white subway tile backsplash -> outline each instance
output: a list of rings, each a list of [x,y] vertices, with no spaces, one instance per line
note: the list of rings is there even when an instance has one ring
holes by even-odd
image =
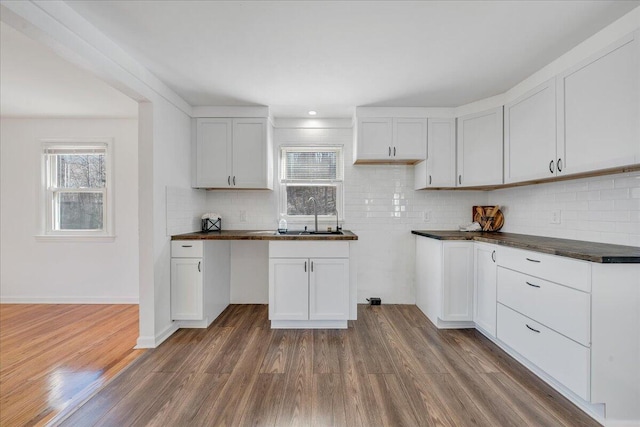
[[[639,242],[640,212],[640,172],[635,172],[609,176],[589,178],[491,191],[488,195],[488,203],[504,205],[505,223],[503,231],[618,244],[637,246]],[[561,224],[551,224],[548,213],[555,209],[561,209]],[[540,203],[542,195],[555,195],[555,202]]]

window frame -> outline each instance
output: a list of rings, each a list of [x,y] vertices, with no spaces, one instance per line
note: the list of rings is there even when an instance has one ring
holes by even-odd
[[[336,207],[338,211],[338,221],[344,221],[344,146],[339,144],[317,144],[292,143],[279,145],[278,169],[278,182],[280,191],[278,217],[286,219],[289,224],[297,224],[308,223],[314,221],[314,215],[289,215],[287,212],[287,186],[332,186],[336,187]],[[302,151],[326,151],[330,150],[338,153],[336,164],[336,179],[288,179],[284,176],[285,172],[284,158],[287,151],[297,150]],[[335,215],[318,215],[318,222],[336,223]]]
[[[35,237],[50,240],[75,241],[87,241],[109,239],[114,239],[114,203],[113,168],[113,138],[63,138],[59,139],[41,139],[41,203],[40,226],[41,234]],[[67,149],[76,148],[81,149],[104,149],[106,178],[104,187],[88,188],[62,188],[54,185],[56,180],[55,174],[56,169],[52,161],[55,156],[46,152],[54,148]],[[54,226],[59,210],[56,206],[56,199],[55,195],[65,193],[103,193],[102,215],[103,225],[102,229],[95,229],[57,230]]]

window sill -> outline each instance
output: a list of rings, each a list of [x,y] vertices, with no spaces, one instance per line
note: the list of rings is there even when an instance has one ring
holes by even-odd
[[[116,237],[115,235],[97,235],[93,236],[89,235],[37,235],[33,237],[35,237],[36,241],[41,242],[54,242],[77,243],[81,243],[85,242],[90,243],[110,243],[115,241]]]

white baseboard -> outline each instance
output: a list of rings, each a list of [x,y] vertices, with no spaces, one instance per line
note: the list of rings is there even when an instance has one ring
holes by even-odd
[[[135,348],[137,349],[150,348],[155,348],[163,342],[179,329],[179,325],[178,322],[172,322],[166,329],[155,336],[140,336],[137,340]]]
[[[19,296],[0,296],[0,303],[11,304],[139,304],[139,297],[41,297]]]

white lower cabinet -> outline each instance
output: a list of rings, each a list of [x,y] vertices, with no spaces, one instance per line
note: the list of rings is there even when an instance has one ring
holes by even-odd
[[[416,237],[416,304],[438,328],[463,328],[475,326],[508,353],[601,423],[608,425],[640,425],[640,298],[640,264],[594,263],[571,258],[486,243],[447,241],[424,237]],[[464,297],[468,277],[472,277],[474,287],[473,302]],[[473,323],[463,321],[464,306],[473,308]],[[474,250],[470,256],[465,249],[465,245]]]
[[[498,338],[574,393],[581,398],[588,401],[590,397],[590,349],[571,340],[551,329],[499,303],[498,308]]]
[[[203,287],[202,258],[173,258],[171,261],[171,312],[172,320],[201,320],[203,317]]]
[[[473,319],[477,327],[484,333],[494,338],[496,332],[496,298],[497,276],[496,249],[494,245],[480,244],[476,243],[474,249],[474,315]]]
[[[269,270],[269,317],[273,328],[311,328],[315,327],[338,328],[346,328],[349,317],[350,281],[349,244],[342,242],[271,242],[270,247]]]
[[[436,326],[442,328],[473,327],[473,242],[459,241],[443,241],[421,237],[416,239],[416,304]]]
[[[230,243],[226,241],[212,241],[206,242],[194,240],[173,240],[171,244],[171,318],[175,321],[180,321],[180,326],[186,327],[205,328],[209,326],[230,303]]]

